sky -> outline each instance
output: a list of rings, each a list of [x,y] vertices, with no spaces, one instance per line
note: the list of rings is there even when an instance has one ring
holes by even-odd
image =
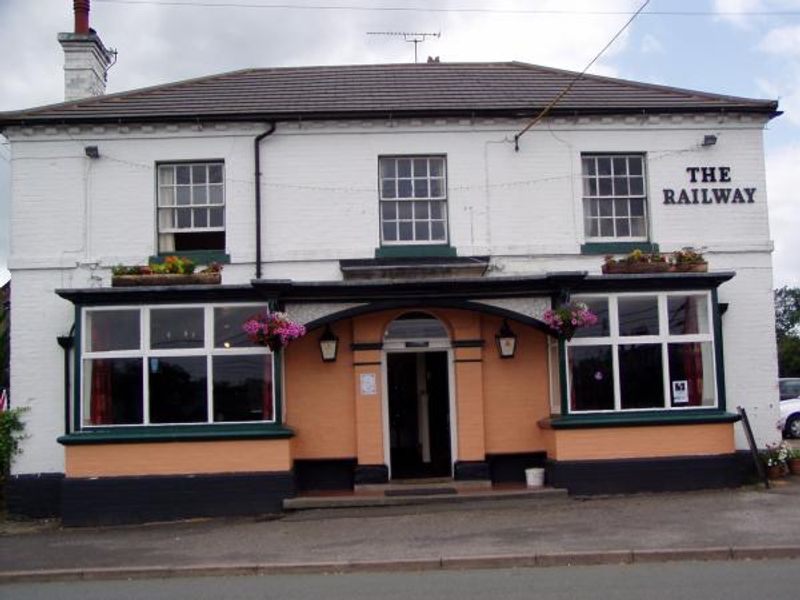
[[[119,51],[118,63],[109,72],[108,93],[248,67],[414,62],[413,45],[398,37],[366,33],[403,31],[441,33],[419,45],[420,59],[438,55],[443,62],[515,60],[580,71],[608,42],[645,0],[251,0],[92,0],[91,24],[107,45]],[[746,97],[778,99],[784,114],[770,123],[765,134],[767,175],[775,285],[800,287],[800,210],[794,184],[800,164],[800,0],[651,0],[645,9],[591,68],[590,73]],[[61,101],[63,94],[63,57],[55,34],[72,30],[72,0],[0,0],[0,111],[19,109]],[[9,170],[12,163],[9,146],[0,136],[0,278],[8,251]]]

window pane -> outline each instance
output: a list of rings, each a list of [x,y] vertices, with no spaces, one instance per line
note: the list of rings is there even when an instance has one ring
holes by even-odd
[[[428,202],[414,202],[414,219],[428,219]]]
[[[613,169],[615,175],[627,175],[626,157],[617,157],[613,159]]]
[[[411,160],[407,159],[398,159],[397,162],[397,177],[411,177]]]
[[[444,175],[444,160],[440,158],[433,158],[429,160],[430,164],[430,175],[433,177],[439,177]]]
[[[398,197],[403,198],[408,198],[412,197],[412,181],[409,179],[402,180],[398,180]]]
[[[208,225],[211,227],[222,227],[224,224],[224,220],[223,218],[224,214],[222,208],[209,209],[210,220]]]
[[[414,197],[421,198],[428,197],[428,183],[426,179],[414,179]]]
[[[141,358],[114,358],[84,360],[84,394],[83,418],[86,425],[143,424],[143,378]]]
[[[588,337],[604,337],[609,335],[610,330],[608,298],[584,298],[576,297],[572,299],[577,302],[581,302],[587,305],[588,309],[597,317],[597,323],[591,326],[584,327],[577,329],[574,335],[575,338]]]
[[[599,220],[600,230],[600,237],[613,237],[614,233],[613,224],[613,219],[608,218]]]
[[[181,209],[175,211],[177,218],[177,228],[191,228],[191,209]]]
[[[207,191],[205,186],[192,186],[192,193],[193,197],[191,202],[196,205],[200,205],[207,204]]]
[[[190,167],[185,165],[179,165],[175,167],[176,175],[176,183],[181,184],[190,184]]]
[[[599,236],[599,223],[597,219],[587,219],[585,223],[585,233],[587,237],[595,237]]]
[[[429,202],[430,206],[431,216],[432,219],[444,219],[444,202]]]
[[[204,308],[171,308],[169,309],[150,309],[150,325],[151,349],[196,348],[202,348],[204,344]]]
[[[631,237],[646,237],[646,223],[643,217],[635,217],[631,219]]]
[[[395,159],[381,159],[380,161],[381,177],[386,178],[394,178],[396,174],[395,165]]]
[[[662,351],[661,344],[642,344],[640,345],[619,345],[619,354],[620,383],[621,393],[621,409],[664,408],[664,402]]]
[[[632,199],[628,202],[630,202],[630,214],[633,216],[644,216],[644,200],[640,199]]]
[[[601,175],[611,175],[611,159],[607,157],[600,157],[596,159],[597,163],[598,173]]]
[[[599,186],[599,195],[604,196],[612,196],[612,180],[609,178],[601,178],[598,180]]]
[[[625,336],[658,335],[659,331],[658,312],[658,297],[642,296],[640,297],[618,297],[619,315],[619,335]]]
[[[397,226],[396,222],[387,222],[383,224],[383,239],[386,241],[397,241]]]
[[[273,407],[271,355],[256,355],[252,356],[213,356],[213,374],[214,422],[273,420]]]
[[[667,296],[668,308],[669,333],[673,335],[709,333],[709,321],[707,297],[703,295],[689,295],[685,296]]]
[[[430,182],[430,196],[436,198],[444,196],[443,185],[443,180],[439,179],[432,179]]]
[[[176,188],[177,201],[176,204],[184,206],[190,204],[190,186],[181,186]]]
[[[412,219],[412,203],[408,202],[399,202],[398,205],[399,219]]]
[[[643,161],[641,157],[628,157],[629,174],[634,175],[641,175],[643,172]]]
[[[628,199],[616,199],[613,201],[614,207],[615,216],[619,217],[622,216],[627,216],[629,211],[628,203]]]
[[[582,158],[582,170],[585,175],[596,175],[595,162],[595,158]]]
[[[568,365],[570,380],[570,411],[605,410],[614,410],[613,374],[612,365],[612,346],[574,346],[568,348]]]
[[[382,211],[382,215],[383,219],[392,220],[396,218],[397,211],[395,202],[381,202]]]
[[[206,183],[206,165],[196,165],[192,167],[192,182],[196,184],[199,183]]]
[[[139,310],[115,310],[101,311],[93,310],[86,312],[86,326],[88,332],[85,349],[90,352],[96,352],[140,349],[140,317]]]
[[[617,218],[616,221],[616,236],[621,237],[630,237],[630,231],[629,220],[626,218]]]
[[[441,241],[445,240],[445,229],[444,222],[440,221],[433,221],[431,224],[431,239],[437,241]]]
[[[381,193],[383,198],[396,198],[395,189],[395,180],[391,179],[383,179],[382,184]]]
[[[216,165],[209,165],[209,183],[222,183],[223,179],[223,167],[220,163]]]
[[[623,178],[614,178],[614,195],[628,196],[628,183],[627,179]]]
[[[208,191],[209,196],[208,200],[210,204],[223,204],[223,187],[220,185],[210,185]]]
[[[207,359],[204,355],[196,357],[166,357],[149,359],[149,394],[150,422],[155,423],[194,423],[207,421]]]
[[[399,222],[399,239],[403,241],[409,241],[413,240],[413,228],[411,222]]]
[[[159,184],[174,184],[174,168],[171,166],[161,166],[158,170]]]
[[[643,179],[639,177],[635,177],[630,179],[629,183],[630,187],[630,195],[644,195],[644,184]]]
[[[159,193],[160,193],[159,200],[160,205],[165,206],[173,206],[175,203],[175,196],[173,187],[167,187],[161,186]]]
[[[413,161],[414,177],[427,177],[428,173],[428,163],[427,159],[416,159]]]
[[[429,225],[427,221],[423,222],[415,222],[415,240],[429,240]]]
[[[208,227],[208,209],[194,209],[194,227],[198,228],[201,227]]]
[[[711,342],[700,342],[698,343],[681,343],[668,345],[671,398],[672,407],[689,406],[715,406],[714,380]]]
[[[227,307],[214,307],[214,346],[218,348],[253,347],[253,343],[248,339],[242,328],[243,324],[252,317],[264,312],[268,307],[248,306],[231,306]]]

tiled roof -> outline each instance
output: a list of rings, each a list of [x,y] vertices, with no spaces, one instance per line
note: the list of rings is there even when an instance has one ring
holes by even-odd
[[[576,76],[573,72],[516,62],[498,63],[438,63],[332,66],[289,68],[248,69],[148,88],[26,110],[0,114],[0,125],[64,122],[123,122],[161,120],[204,120],[213,119],[268,120],[357,117],[475,115],[531,116],[536,114],[563,90]],[[773,114],[777,108],[776,101],[748,99],[654,85],[585,74],[553,109],[554,114],[623,114],[627,113],[740,111]]]

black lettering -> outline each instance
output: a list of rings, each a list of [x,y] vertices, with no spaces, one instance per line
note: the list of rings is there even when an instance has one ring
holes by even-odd
[[[690,174],[690,182],[695,183],[697,182],[697,172],[701,169],[698,167],[689,167],[685,170]]]
[[[737,187],[734,192],[734,196],[731,202],[734,203],[745,203],[744,197],[741,190]]]
[[[695,188],[691,190],[693,200],[692,201],[693,204],[697,204],[699,203],[698,198],[698,190],[699,189]]]
[[[677,202],[677,204],[690,204],[689,196],[686,190],[682,189],[680,193],[679,198]]]
[[[674,198],[675,194],[674,190],[670,189],[663,189],[664,200],[663,204],[675,204],[675,200]]]
[[[730,172],[731,168],[722,166],[724,167],[719,167],[719,171],[720,175],[719,180],[721,182],[731,182]]]
[[[715,200],[717,204],[722,203],[728,203],[731,191],[731,188],[712,188],[712,192]]]
[[[706,183],[707,182],[716,182],[715,169],[714,167],[702,167],[701,170],[702,178],[702,182]]]
[[[708,197],[708,188],[704,188],[700,191],[702,191],[702,203],[705,204],[710,204],[712,203],[712,199]]]
[[[754,195],[756,191],[756,188],[744,188],[744,192],[746,193],[748,198],[747,203],[754,203]]]

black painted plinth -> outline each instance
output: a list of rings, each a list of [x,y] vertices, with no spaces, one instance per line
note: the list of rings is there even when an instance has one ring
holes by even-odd
[[[457,461],[454,466],[454,480],[490,480],[490,471],[489,464],[485,461]]]
[[[388,474],[388,466],[381,464],[379,465],[356,465],[355,470],[354,482],[356,485],[371,484],[383,484],[388,483],[389,479]]]
[[[63,473],[42,473],[38,474],[30,474],[14,475],[7,478],[4,488],[6,507],[9,514],[35,518],[47,518],[59,516],[61,511],[61,494],[64,477]]]

